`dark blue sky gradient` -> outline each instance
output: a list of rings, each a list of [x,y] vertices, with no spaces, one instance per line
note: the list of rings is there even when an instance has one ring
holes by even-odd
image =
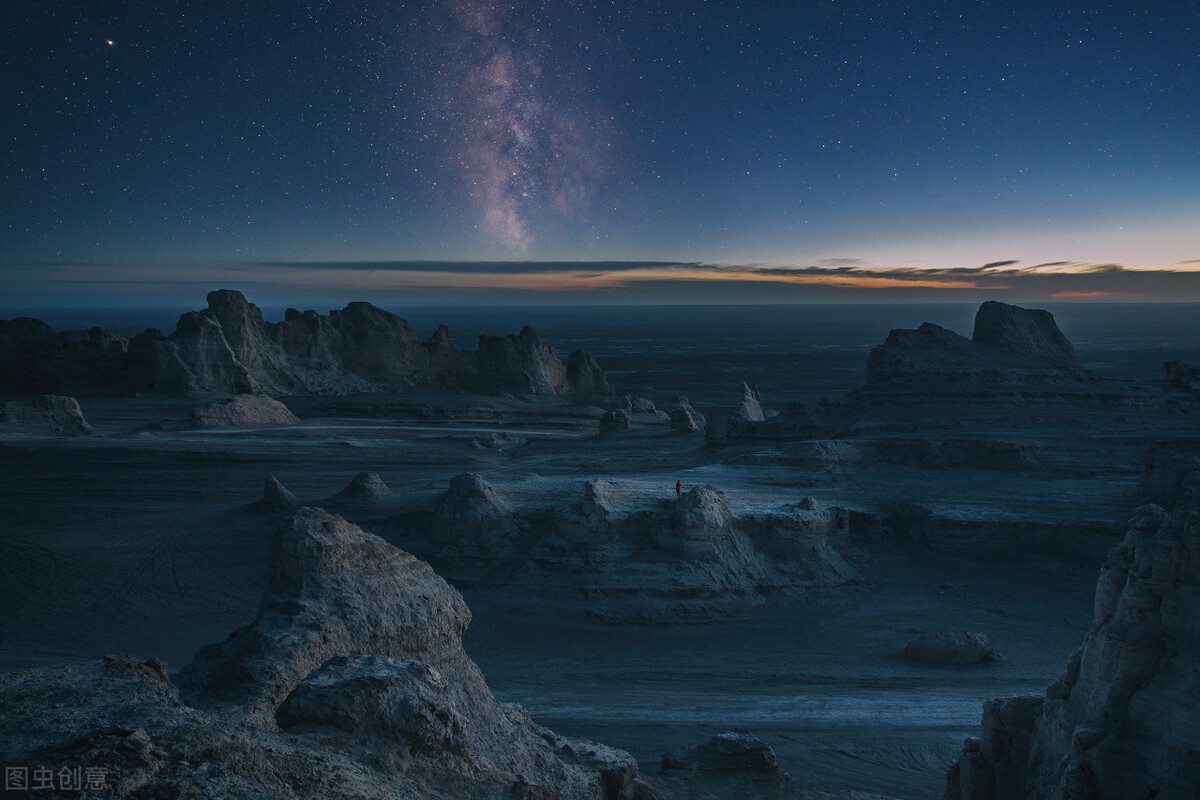
[[[991,261],[1105,263],[1175,269],[1200,249],[1200,12],[1194,3],[602,2],[176,2],[18,2],[5,6],[0,165],[0,280],[33,297],[52,293],[55,280],[226,280],[265,261],[614,260],[883,267],[976,267]]]

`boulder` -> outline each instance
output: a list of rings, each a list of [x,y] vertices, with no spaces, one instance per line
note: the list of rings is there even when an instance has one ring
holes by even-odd
[[[282,403],[268,396],[262,395],[239,395],[230,399],[194,409],[192,413],[192,428],[250,428],[283,426],[298,423],[299,419]]]
[[[750,772],[777,775],[779,770],[776,756],[772,748],[760,739],[740,729],[716,735],[703,744],[662,754],[662,770],[684,770],[696,772]]]
[[[84,417],[78,402],[74,397],[43,395],[26,400],[9,400],[0,405],[0,432],[7,432],[46,435],[60,435],[73,436],[93,433],[93,429]]]
[[[926,633],[909,642],[901,652],[901,656],[909,660],[946,666],[964,666],[990,663],[999,659],[998,654],[990,648],[989,638],[984,634],[963,632],[964,633]]]

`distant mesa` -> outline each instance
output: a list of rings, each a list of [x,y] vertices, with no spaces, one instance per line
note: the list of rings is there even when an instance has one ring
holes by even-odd
[[[1079,361],[1072,345],[1057,327],[1053,315],[1043,310],[1029,309],[990,300],[981,305],[976,314],[973,334],[971,340],[931,323],[925,323],[915,330],[892,330],[884,344],[873,349],[868,359],[867,387],[931,381],[960,383],[966,381],[987,383],[1080,380],[1090,375]]]
[[[174,331],[166,336],[152,328],[128,340],[97,327],[85,332],[56,333],[38,319],[22,318],[0,323],[0,392],[15,394],[50,393],[68,389],[84,393],[155,391],[196,395],[342,395],[360,392],[470,392],[607,404],[615,394],[605,372],[586,350],[575,351],[566,366],[531,327],[514,336],[481,336],[477,353],[456,348],[449,330],[441,325],[428,340],[421,342],[404,319],[365,302],[354,302],[327,315],[288,308],[283,322],[266,323],[259,308],[234,289],[209,292],[207,309],[182,314]]]
[[[84,417],[78,401],[73,397],[43,395],[24,400],[9,400],[0,405],[0,432],[24,433],[46,435],[73,436],[93,433],[93,429]]]
[[[606,410],[600,419],[600,429],[603,431],[609,431],[628,430],[631,425],[630,415],[626,410],[622,408]]]
[[[298,423],[299,419],[281,402],[264,395],[238,395],[227,400],[213,403],[194,409],[192,413],[192,428],[252,428],[285,426]]]

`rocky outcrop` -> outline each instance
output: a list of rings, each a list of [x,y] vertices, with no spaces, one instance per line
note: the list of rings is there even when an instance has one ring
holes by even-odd
[[[271,475],[265,480],[262,498],[255,504],[256,508],[262,511],[274,512],[289,511],[298,507],[300,503],[293,493],[288,490],[275,476]]]
[[[940,632],[922,634],[907,644],[900,654],[903,658],[914,661],[945,666],[964,666],[984,664],[999,660],[999,656],[990,646],[990,639],[984,634],[964,632],[960,633],[949,633]]]
[[[210,404],[193,410],[191,423],[193,428],[250,428],[284,426],[296,423],[300,421],[284,404],[265,395],[239,395],[227,400]]]
[[[152,360],[153,378],[150,388],[194,394],[255,394],[275,388],[269,384],[263,385],[235,356],[218,321],[202,312],[188,312],[181,317],[174,332],[164,340],[154,342],[152,346]]]
[[[139,340],[130,341],[103,328],[94,327],[85,331],[56,332],[42,321],[31,318],[19,318],[12,320],[0,320],[0,394],[57,394],[67,392],[85,394],[99,390],[134,388],[149,379],[149,355]]]
[[[694,487],[677,499],[647,498],[643,488],[608,479],[588,480],[578,498],[553,498],[543,507],[527,502],[514,510],[481,475],[467,474],[455,478],[449,491],[425,508],[400,513],[390,520],[389,535],[404,548],[421,554],[451,579],[478,584],[505,584],[516,581],[554,593],[583,593],[589,600],[586,613],[597,619],[658,622],[701,619],[733,613],[760,602],[768,590],[799,591],[856,581],[860,574],[848,552],[848,514],[840,509],[821,509],[814,500],[768,513],[736,514],[711,486]]]
[[[1123,543],[1111,552],[1099,576],[1092,628],[1056,683],[1049,687],[1044,698],[994,701],[985,707],[983,736],[967,742],[962,756],[948,774],[947,799],[976,800],[1141,797],[1188,800],[1200,785],[1200,642],[1200,519],[1193,510],[1169,514],[1157,506],[1144,506],[1135,513]]]
[[[607,373],[600,366],[587,350],[579,349],[572,353],[568,361],[566,371],[566,381],[572,395],[579,400],[586,402],[603,402],[612,398],[616,394],[608,380]]]
[[[994,301],[982,303],[976,314],[973,336],[970,340],[935,324],[925,323],[915,330],[894,329],[882,345],[873,349],[869,355],[867,387],[925,384],[943,388],[948,384],[971,383],[989,385],[1058,382],[1076,382],[1090,376],[1075,354],[1074,348],[1058,328],[1051,313],[1043,310],[1022,308]]]
[[[365,504],[370,505],[387,503],[395,499],[395,494],[377,473],[364,471],[356,474],[347,486],[331,499],[352,504]]]
[[[1059,330],[1051,313],[1040,309],[1028,309],[995,301],[987,301],[980,306],[976,313],[972,342],[975,347],[1008,351],[1022,355],[1038,361],[1062,364],[1065,368],[1074,369],[1082,368],[1074,349],[1068,339]]]
[[[628,753],[559,736],[533,723],[522,708],[496,701],[460,643],[470,615],[459,594],[414,557],[319,509],[302,508],[276,532],[269,581],[258,618],[223,642],[206,648],[171,681],[163,662],[116,656],[99,663],[48,667],[0,676],[0,757],[7,763],[82,763],[102,767],[109,797],[159,797],[436,798],[495,797],[650,800],[653,794]]]
[[[367,302],[354,302],[327,315],[288,308],[283,322],[266,323],[260,309],[235,290],[209,292],[207,309],[182,314],[174,332],[164,338],[157,330],[147,330],[130,341],[98,328],[85,332],[56,333],[38,320],[24,318],[0,323],[0,391],[13,393],[58,392],[69,386],[87,390],[154,390],[199,395],[271,394],[276,395],[309,394],[340,395],[362,392],[453,392],[508,393],[521,396],[562,398],[579,402],[604,402],[614,394],[605,372],[585,350],[575,351],[566,367],[531,327],[512,337],[482,337],[477,354],[458,349],[444,325],[422,343],[405,320]]]
[[[25,400],[9,400],[0,405],[0,433],[5,432],[44,435],[73,436],[92,433],[93,429],[84,417],[78,402],[74,397],[44,395]]]
[[[741,423],[746,422],[761,422],[765,419],[761,403],[761,398],[755,386],[748,383],[743,383],[743,395],[739,407],[735,412],[733,416],[734,421]]]
[[[675,404],[669,411],[671,428],[678,431],[693,432],[703,430],[707,422],[705,416],[694,409],[686,397],[681,396],[676,399]]]

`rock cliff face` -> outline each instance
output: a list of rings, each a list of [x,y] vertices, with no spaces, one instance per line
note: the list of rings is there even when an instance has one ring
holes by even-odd
[[[0,323],[0,391],[11,393],[49,392],[71,387],[89,391],[150,389],[197,394],[347,394],[355,392],[507,392],[521,396],[560,397],[580,402],[602,402],[614,395],[605,373],[586,351],[576,351],[566,367],[531,327],[514,337],[481,337],[479,353],[457,349],[444,325],[422,343],[404,319],[362,301],[326,315],[289,309],[280,323],[266,323],[260,309],[235,290],[211,291],[206,309],[182,314],[175,331],[165,337],[151,329],[130,341],[98,328],[85,332],[55,333],[41,321],[24,318]]]
[[[1045,697],[993,701],[985,707],[983,737],[968,741],[961,759],[949,772],[946,800],[1149,798],[1191,800],[1200,786],[1200,518],[1193,510],[1169,514],[1153,505],[1137,509],[1123,543],[1111,552],[1098,581],[1093,624],[1080,650],[1071,658],[1059,680],[1048,688]]]
[[[460,644],[471,615],[459,595],[422,562],[320,509],[302,508],[277,531],[268,586],[258,618],[223,642],[206,648],[170,682],[165,663],[116,655],[100,663],[44,668],[0,676],[0,755],[6,763],[86,763],[104,765],[108,797],[155,797],[436,798],[495,797],[637,800],[653,796],[628,753],[559,736],[534,724],[522,708],[496,701]]]

